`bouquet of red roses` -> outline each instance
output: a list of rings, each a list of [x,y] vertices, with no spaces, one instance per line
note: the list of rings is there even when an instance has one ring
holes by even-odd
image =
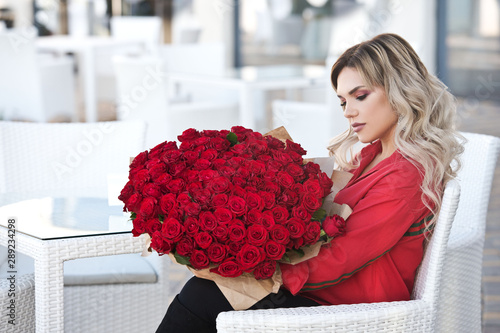
[[[289,140],[283,142],[271,136],[266,136],[237,125],[229,131],[203,130],[188,129],[179,136],[180,146],[175,142],[165,142],[135,157],[130,166],[129,180],[121,192],[119,199],[124,202],[124,210],[131,213],[134,237],[146,233],[151,237],[151,248],[161,254],[173,254],[176,261],[198,270],[208,268],[213,272],[225,277],[236,277],[245,272],[250,273],[257,279],[270,278],[274,274],[279,260],[287,260],[290,254],[296,254],[306,247],[316,243],[322,238],[326,240],[343,233],[344,220],[338,216],[327,216],[321,207],[323,199],[329,194],[333,184],[331,178],[321,170],[318,164],[304,161],[302,157],[306,152],[300,145]]]

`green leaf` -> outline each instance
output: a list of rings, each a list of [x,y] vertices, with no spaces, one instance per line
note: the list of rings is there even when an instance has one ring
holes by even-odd
[[[281,259],[283,261],[289,263],[291,263],[291,261],[288,255],[287,254],[286,252]]]
[[[165,216],[163,215],[159,215],[159,220],[162,224],[165,218]]]
[[[190,262],[188,257],[183,256],[176,253],[175,252],[174,256],[176,260],[179,264],[186,265],[190,265]]]
[[[313,213],[312,218],[312,220],[318,221],[322,221],[326,216],[326,212],[325,209],[321,208],[319,209]]]
[[[303,257],[305,254],[303,250],[301,249],[291,249],[301,257]]]
[[[231,146],[233,146],[238,143],[238,138],[236,134],[232,132],[229,132],[226,137],[231,144]]]
[[[132,212],[130,216],[130,219],[133,220],[136,218],[137,214],[134,212]]]

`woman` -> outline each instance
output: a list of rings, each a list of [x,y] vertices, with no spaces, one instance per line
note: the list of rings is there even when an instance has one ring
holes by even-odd
[[[270,295],[254,305],[251,309],[409,300],[416,272],[423,255],[423,242],[436,220],[441,204],[442,191],[446,183],[457,174],[450,165],[460,166],[458,156],[463,150],[454,127],[455,111],[454,98],[437,78],[429,73],[411,46],[402,38],[393,34],[382,34],[348,49],[332,67],[331,80],[350,126],[346,132],[332,140],[329,150],[344,170],[349,170],[353,175],[347,185],[335,196],[335,202],[348,205],[354,210],[346,222],[346,233],[328,246],[323,247],[317,257],[293,266],[280,264],[284,284],[279,293]],[[216,332],[215,319],[220,312],[233,310],[216,285],[211,281],[193,278],[186,285],[171,305],[157,332]],[[348,154],[357,140],[368,145],[350,161]]]

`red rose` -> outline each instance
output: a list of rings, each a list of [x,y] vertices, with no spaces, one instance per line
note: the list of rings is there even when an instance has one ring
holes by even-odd
[[[298,218],[299,219],[303,221],[310,221],[312,217],[311,213],[302,205],[300,205],[292,208],[292,217]]]
[[[190,128],[183,131],[183,133],[181,135],[177,136],[177,137],[180,142],[197,139],[200,135],[198,131],[192,128]]]
[[[231,196],[228,201],[228,206],[231,211],[237,216],[241,216],[247,211],[247,207],[246,202],[243,198],[236,196]]]
[[[301,205],[303,205],[305,209],[312,213],[316,211],[317,209],[321,207],[321,202],[319,201],[318,200],[316,196],[308,192],[302,196]]]
[[[198,152],[193,151],[189,150],[191,151],[185,151],[183,154],[183,158],[185,162],[189,165],[192,165],[198,159],[200,155]]]
[[[285,207],[281,206],[275,206],[272,210],[273,216],[276,223],[282,224],[286,222],[289,216],[288,210]]]
[[[137,212],[140,206],[142,200],[142,196],[139,193],[135,193],[130,196],[125,204],[125,207],[128,211],[132,211]]]
[[[275,151],[277,150],[273,151],[273,156],[275,159],[277,161],[285,165],[293,161],[289,154],[283,151]]]
[[[203,136],[211,138],[214,138],[219,136],[219,131],[215,130],[203,130],[202,133]]]
[[[262,214],[260,223],[268,230],[275,225],[275,222],[271,211],[266,211],[266,213]],[[267,213],[269,214],[266,214]]]
[[[203,206],[206,206],[211,200],[212,193],[209,190],[205,189],[201,189],[199,190],[193,191],[192,195],[195,202],[196,202]]]
[[[194,141],[194,144],[197,146],[205,146],[210,142],[210,138],[209,138],[205,136],[202,136],[198,138]]]
[[[142,169],[138,171],[137,171],[132,180],[134,186],[136,190],[142,190],[146,183],[148,183],[150,179],[150,175],[147,169]]]
[[[173,248],[173,244],[165,240],[164,239],[159,231],[156,231],[152,236],[151,244],[151,248],[158,252],[160,255],[163,254],[167,254],[171,252]]]
[[[166,186],[170,193],[177,193],[175,194],[182,192],[185,188],[185,183],[183,179],[172,179]]]
[[[262,187],[262,189],[263,191],[272,193],[276,194],[280,192],[280,189],[278,185],[273,182],[269,181],[265,181]]]
[[[183,211],[179,209],[175,208],[171,210],[170,210],[166,216],[168,218],[173,218],[179,221],[180,221],[184,218]]]
[[[317,242],[320,236],[321,228],[321,226],[319,222],[315,221],[311,221],[306,227],[305,233],[303,237],[307,245],[308,244],[313,244]]]
[[[192,201],[190,197],[187,193],[183,192],[178,195],[176,199],[177,200],[178,208],[185,208],[188,204],[192,203]]]
[[[182,152],[178,150],[170,150],[166,151],[162,154],[161,159],[164,162],[168,164],[171,164],[179,162],[181,158],[182,154]]]
[[[304,149],[303,149],[301,145],[297,143],[291,141],[287,139],[286,142],[286,146],[285,151],[291,151],[295,152],[300,155],[304,155],[308,152]]]
[[[176,247],[176,251],[179,255],[188,257],[192,255],[193,252],[195,247],[195,243],[192,237],[184,236],[178,243]]]
[[[134,237],[138,237],[139,236],[145,232],[146,224],[146,220],[141,217],[142,216],[137,216],[133,221],[133,227],[132,232]]]
[[[227,227],[223,225],[220,225],[216,227],[212,233],[214,237],[215,237],[217,241],[222,242],[222,243],[227,241],[228,239],[228,234],[229,232]]]
[[[203,269],[208,267],[210,263],[208,257],[203,250],[194,250],[189,260],[192,266],[196,269]]]
[[[255,224],[261,224],[262,216],[262,214],[259,210],[255,209],[251,209],[247,214],[246,224],[252,225]]]
[[[233,176],[232,181],[233,185],[241,187],[245,186],[247,182],[246,181],[243,177],[237,176]]]
[[[264,260],[265,254],[256,246],[250,244],[246,244],[242,246],[239,252],[236,256],[236,261],[241,267],[245,271],[254,268],[258,264]]]
[[[209,187],[213,190],[214,193],[223,193],[229,190],[231,185],[229,181],[226,177],[216,177],[211,180]]]
[[[142,200],[138,213],[144,217],[147,218],[153,217],[154,214],[155,216],[156,211],[156,207],[157,201],[155,198],[151,197],[147,197]]]
[[[267,143],[263,140],[255,140],[249,143],[249,150],[252,151],[253,155],[256,156],[267,153],[268,148]]]
[[[148,153],[149,152],[146,151],[142,152],[135,157],[130,165],[130,169],[134,169],[138,167],[142,167],[147,160],[148,160]]]
[[[227,246],[219,243],[211,243],[207,250],[207,254],[211,262],[216,264],[221,262],[227,257],[228,251]]]
[[[252,209],[256,209],[261,211],[264,207],[264,202],[262,198],[258,193],[251,192],[246,194],[246,201],[249,208]]]
[[[163,222],[162,231],[161,229],[162,234],[166,241],[175,242],[179,241],[182,237],[183,236],[184,228],[182,224],[176,219],[172,218],[168,218]]]
[[[182,174],[182,179],[187,183],[195,182],[199,181],[199,178],[200,172],[196,170],[190,170],[186,169]]]
[[[197,219],[193,217],[187,217],[183,225],[184,225],[185,233],[190,236],[193,237],[198,233],[199,229],[199,224]]]
[[[213,207],[225,207],[228,201],[228,196],[225,194],[221,193],[213,196],[212,201],[211,203]]]
[[[251,173],[252,174],[258,176],[263,175],[266,170],[266,165],[264,162],[255,160],[251,160],[249,163],[249,166],[248,166]]]
[[[290,236],[292,239],[301,238],[305,231],[305,223],[302,221],[296,218],[291,217],[286,223],[285,226],[290,233]]]
[[[232,256],[236,256],[240,251],[243,246],[243,245],[247,244],[243,241],[233,242],[232,241],[228,243],[229,252]]]
[[[129,180],[122,190],[118,198],[120,200],[125,203],[127,202],[134,192],[134,188],[132,184],[132,181]]]
[[[256,266],[253,272],[254,275],[257,280],[271,278],[275,272],[277,263],[273,261],[271,261],[267,260],[263,262]]]
[[[215,177],[219,175],[219,174],[217,171],[209,169],[207,169],[199,172],[199,180],[203,182],[203,183],[207,182],[211,180]]]
[[[218,173],[222,172],[220,170],[225,167],[226,161],[224,159],[220,158],[217,158],[211,161],[212,165],[212,167],[216,170],[220,172]]]
[[[198,159],[193,165],[193,167],[197,170],[204,170],[209,168],[211,164],[209,160],[205,159]]]
[[[210,271],[220,274],[221,276],[228,277],[236,277],[240,276],[243,272],[240,266],[235,260],[231,259],[227,260],[222,263],[216,268]]]
[[[155,181],[158,186],[165,192],[167,191],[167,185],[170,181],[172,178],[171,174],[165,173],[161,175],[155,180]]]
[[[265,252],[268,259],[275,260],[280,260],[283,256],[286,250],[286,248],[284,245],[272,240],[268,240],[270,241],[267,241],[264,247]]]
[[[285,143],[278,139],[274,137],[270,136],[266,136],[265,139],[270,149],[284,149],[285,147]]]
[[[338,215],[334,215],[332,216],[327,216],[325,220],[323,221],[322,226],[323,229],[329,237],[334,237],[343,235],[345,232],[345,220],[341,217]]]
[[[301,181],[303,180],[305,176],[304,171],[302,167],[296,164],[292,163],[291,163],[287,165],[285,169],[287,173],[291,175],[294,179],[296,181]]]
[[[162,229],[162,225],[158,218],[153,218],[148,220],[147,219],[145,226],[145,232],[146,232],[151,236],[154,232],[159,231]]]
[[[260,191],[259,190],[258,194],[261,199],[262,199],[263,203],[265,209],[272,209],[274,206],[276,202],[275,198],[275,194],[270,192]]]
[[[211,161],[218,157],[218,152],[214,149],[207,149],[200,154],[200,158],[205,159]]]
[[[285,171],[282,171],[278,172],[276,179],[279,185],[285,188],[288,188],[292,186],[295,182],[292,176]]]
[[[237,221],[239,222],[233,222],[228,226],[229,238],[232,242],[238,242],[242,240],[246,235],[246,230],[244,226],[241,222]]]
[[[255,225],[250,225],[247,230],[247,233],[248,243],[256,246],[260,246],[264,244],[268,239],[268,233],[267,229],[263,226],[258,224],[253,224]]]
[[[286,229],[283,225],[275,224],[269,231],[270,237],[275,241],[281,244],[287,244],[289,241],[290,233],[287,228]]]
[[[177,203],[175,194],[170,193],[169,194],[163,195],[160,200],[160,211],[164,214],[168,214],[170,210],[174,209],[174,207],[177,207]]]
[[[295,192],[289,189],[285,189],[279,199],[279,203],[284,205],[288,207],[292,207],[296,205],[298,203],[299,199],[299,195]]]
[[[212,236],[209,233],[205,232],[201,232],[196,235],[195,236],[194,238],[199,247],[203,249],[207,249],[209,247],[213,240]]]
[[[320,185],[319,180],[315,179],[307,179],[303,184],[305,192],[306,191],[312,194],[317,197],[322,197],[323,195],[323,190]]]
[[[282,169],[283,165],[284,164],[276,160],[271,160],[266,163],[266,167],[267,171],[271,172],[271,175],[275,175],[276,173]]]
[[[199,223],[202,230],[208,231],[212,231],[216,228],[218,224],[217,219],[213,213],[208,211],[204,211],[200,213],[199,218]]]
[[[221,137],[218,137],[214,138],[210,141],[209,146],[219,152],[227,150],[230,146],[230,142],[226,139]]]
[[[305,171],[306,175],[311,174],[317,174],[320,172],[320,168],[318,164],[311,162],[309,162],[304,165],[304,173]]]
[[[184,208],[186,215],[195,217],[199,215],[201,211],[201,208],[199,204],[195,202],[189,202]]]
[[[215,209],[214,213],[213,213],[216,219],[219,224],[225,224],[230,222],[233,218],[233,214],[229,209],[221,207],[219,207]]]

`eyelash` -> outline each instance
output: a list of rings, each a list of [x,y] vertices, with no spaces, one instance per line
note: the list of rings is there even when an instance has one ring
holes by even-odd
[[[362,95],[361,95],[355,98],[357,99],[355,100],[362,101],[368,96],[368,94],[364,94]],[[342,107],[345,107],[346,103],[345,101],[339,105]]]

